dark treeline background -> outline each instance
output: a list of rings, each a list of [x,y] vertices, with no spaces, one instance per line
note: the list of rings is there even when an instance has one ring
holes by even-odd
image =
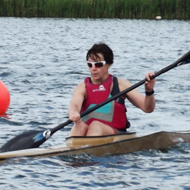
[[[150,19],[154,19],[158,15],[165,19],[190,19],[190,0],[0,0],[0,16],[3,17],[53,17],[57,18],[61,17],[66,18],[123,18]]]

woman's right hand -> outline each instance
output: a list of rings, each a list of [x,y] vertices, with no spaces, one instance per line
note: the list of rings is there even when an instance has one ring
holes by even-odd
[[[80,123],[81,122],[81,118],[79,113],[76,111],[69,113],[69,119],[74,122],[76,123]]]

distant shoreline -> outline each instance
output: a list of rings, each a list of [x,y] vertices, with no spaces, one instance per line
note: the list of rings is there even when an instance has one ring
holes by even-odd
[[[132,19],[154,19],[158,18],[165,19],[190,19],[190,0],[127,0],[0,0],[0,17],[40,17],[63,18],[109,18]]]

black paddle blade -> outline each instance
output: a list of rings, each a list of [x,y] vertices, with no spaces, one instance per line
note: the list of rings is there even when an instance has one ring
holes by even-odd
[[[2,146],[0,150],[2,152],[12,151],[24,149],[33,148],[39,147],[42,143],[46,141],[47,139],[48,138],[44,137],[44,131],[27,131],[15,137]]]

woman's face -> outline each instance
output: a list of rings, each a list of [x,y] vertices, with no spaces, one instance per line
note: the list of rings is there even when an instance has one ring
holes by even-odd
[[[92,82],[94,83],[98,83],[96,84],[104,82],[107,78],[109,74],[108,71],[108,70],[110,66],[109,64],[105,64],[104,60],[104,56],[100,53],[97,53],[98,57],[94,55],[94,57],[92,54],[92,56],[88,58],[89,64],[92,67],[89,67],[89,70],[91,74]],[[96,67],[96,63],[98,63],[97,65]],[[100,66],[102,67],[97,67]],[[93,63],[90,63],[91,62]]]

